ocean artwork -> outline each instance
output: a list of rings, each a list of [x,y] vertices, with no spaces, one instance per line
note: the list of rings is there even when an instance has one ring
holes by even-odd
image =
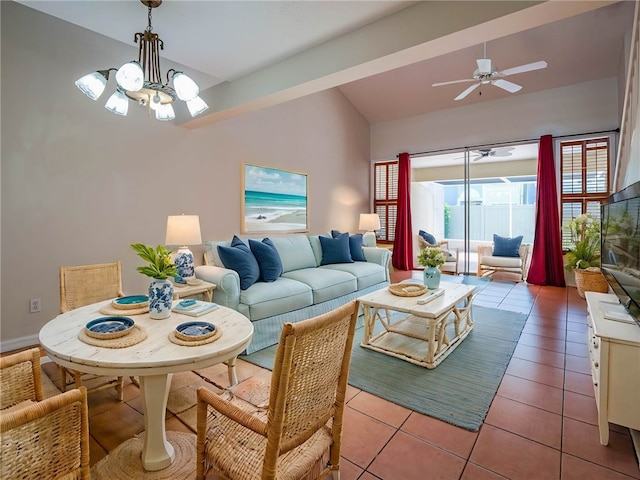
[[[276,169],[244,164],[243,173],[242,233],[265,232],[308,232],[307,215],[307,175]]]

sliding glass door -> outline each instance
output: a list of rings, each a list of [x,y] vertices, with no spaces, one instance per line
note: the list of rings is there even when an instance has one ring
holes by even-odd
[[[534,233],[537,160],[537,144],[510,146],[494,146],[485,148],[412,157],[412,212],[414,233],[423,230],[435,236],[438,241],[446,240],[450,249],[458,249],[460,273],[475,274],[477,269],[477,246],[491,244],[495,234],[505,237],[523,236],[523,242],[532,242]]]

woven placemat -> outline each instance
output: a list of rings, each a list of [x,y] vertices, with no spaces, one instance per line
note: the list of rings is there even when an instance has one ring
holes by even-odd
[[[166,431],[167,439],[175,449],[175,459],[171,465],[161,470],[155,471],[145,471],[142,465],[141,456],[144,440],[144,432],[137,436],[122,443],[91,468],[91,480],[170,480],[195,478],[196,464],[196,435],[191,433],[172,431]]]
[[[82,341],[90,345],[108,348],[125,348],[139,343],[143,341],[147,338],[147,333],[145,329],[138,325],[134,325],[131,329],[130,333],[121,337],[110,339],[99,339],[88,336],[83,328],[79,333],[78,338]]]
[[[99,310],[99,312],[105,315],[109,315],[124,316],[144,314],[149,312],[149,308],[148,306],[132,309],[120,309],[116,308],[111,305],[106,305]]]
[[[220,338],[222,334],[222,332],[219,327],[216,327],[216,333],[208,338],[201,340],[190,340],[188,341],[180,339],[176,337],[174,331],[170,332],[168,336],[170,341],[173,343],[184,346],[198,346],[207,344],[212,342]]]

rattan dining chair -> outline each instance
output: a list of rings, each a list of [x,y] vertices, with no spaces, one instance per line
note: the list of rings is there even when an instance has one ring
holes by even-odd
[[[81,387],[12,411],[0,410],[0,479],[77,479],[90,480],[89,431],[86,389]]]
[[[343,417],[350,359],[358,308],[355,302],[351,302],[333,311],[295,324],[287,323],[283,327],[276,353],[270,388],[268,408],[266,412],[247,411],[204,387],[197,389],[197,479],[203,480],[211,470],[221,478],[233,480],[288,478],[286,479],[318,479],[330,473],[338,480]]]
[[[121,262],[73,266],[63,266],[59,268],[60,280],[60,312],[64,313],[83,306],[106,300],[124,296],[121,277]],[[99,380],[94,376],[87,376],[60,366],[60,378],[59,387],[62,392],[66,391],[67,387],[73,385],[81,387],[83,378],[92,378],[92,385],[87,390],[89,394],[95,392],[115,387],[120,400],[123,400],[123,377],[113,378],[103,377]]]
[[[43,400],[43,391],[41,379],[40,352],[39,348],[33,348],[16,353],[7,355],[0,358],[0,410],[4,411],[8,411]]]

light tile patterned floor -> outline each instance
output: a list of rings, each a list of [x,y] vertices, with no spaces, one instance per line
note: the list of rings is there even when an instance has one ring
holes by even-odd
[[[529,317],[513,357],[480,432],[470,432],[411,411],[351,387],[345,417],[341,473],[342,480],[508,479],[577,480],[606,479],[619,480],[640,479],[640,472],[628,430],[611,424],[611,441],[608,447],[600,446],[586,343],[586,305],[574,288],[540,287],[504,280],[494,280],[474,299],[477,305],[527,313]],[[91,462],[97,462],[120,443],[145,429],[139,391],[132,383],[125,387],[125,401],[120,403],[110,391],[90,395]],[[199,384],[227,386],[226,366],[220,365],[199,372],[175,375],[166,420],[167,430],[191,431],[195,416],[193,409],[181,410],[190,402],[185,402]],[[239,360],[238,375],[241,380],[257,375],[268,379],[269,372]],[[396,271],[392,273],[394,282],[409,278],[412,272]],[[56,369],[46,366],[45,370],[55,376]],[[413,272],[419,279],[420,272]]]

